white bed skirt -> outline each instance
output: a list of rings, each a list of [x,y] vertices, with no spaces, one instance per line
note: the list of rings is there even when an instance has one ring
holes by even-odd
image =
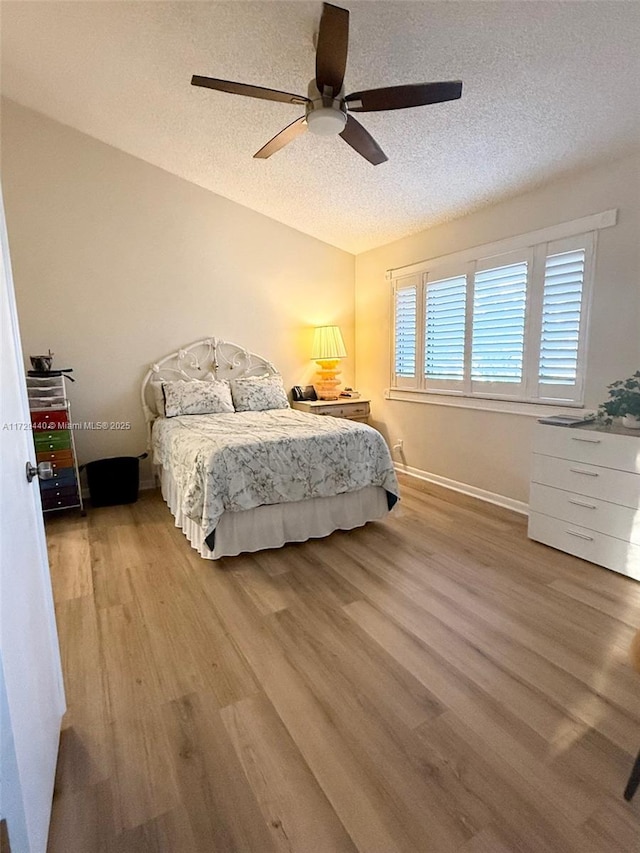
[[[301,542],[313,538],[323,538],[338,529],[349,530],[386,516],[389,511],[386,491],[381,487],[369,486],[355,492],[288,503],[262,506],[246,511],[224,513],[217,525],[214,551],[210,550],[205,542],[203,529],[183,513],[180,490],[167,469],[159,468],[162,496],[175,518],[175,525],[181,528],[194,549],[204,558],[213,560],[242,553],[281,547],[288,542]]]

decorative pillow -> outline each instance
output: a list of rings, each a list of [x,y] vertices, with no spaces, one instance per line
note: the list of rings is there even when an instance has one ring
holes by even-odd
[[[234,406],[237,412],[248,411],[258,411],[289,408],[288,398],[280,374],[263,377],[248,377],[230,381]]]
[[[165,403],[162,385],[162,381],[151,381],[150,384],[152,391],[153,398],[156,411],[159,416],[165,416]]]
[[[164,394],[165,412],[166,417],[184,415],[226,413],[234,413],[234,408],[228,380],[214,380],[210,381],[194,380],[181,380],[161,383]]]

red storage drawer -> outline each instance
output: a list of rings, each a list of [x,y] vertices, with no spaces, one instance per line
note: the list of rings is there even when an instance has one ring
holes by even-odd
[[[60,409],[58,410],[52,410],[31,412],[31,420],[33,429],[37,431],[50,431],[68,429],[69,425],[69,417],[67,409]]]

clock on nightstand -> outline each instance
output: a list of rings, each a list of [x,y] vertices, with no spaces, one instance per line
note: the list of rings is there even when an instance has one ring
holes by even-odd
[[[312,401],[294,401],[291,408],[316,415],[326,415],[366,422],[370,413],[370,400],[360,398],[356,399],[343,398],[333,401],[322,400]]]

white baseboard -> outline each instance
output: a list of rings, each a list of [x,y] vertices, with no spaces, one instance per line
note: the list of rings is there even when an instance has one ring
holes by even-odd
[[[524,515],[528,515],[529,508],[527,503],[520,501],[467,484],[396,462],[394,466],[396,471],[452,490],[511,510]]]

